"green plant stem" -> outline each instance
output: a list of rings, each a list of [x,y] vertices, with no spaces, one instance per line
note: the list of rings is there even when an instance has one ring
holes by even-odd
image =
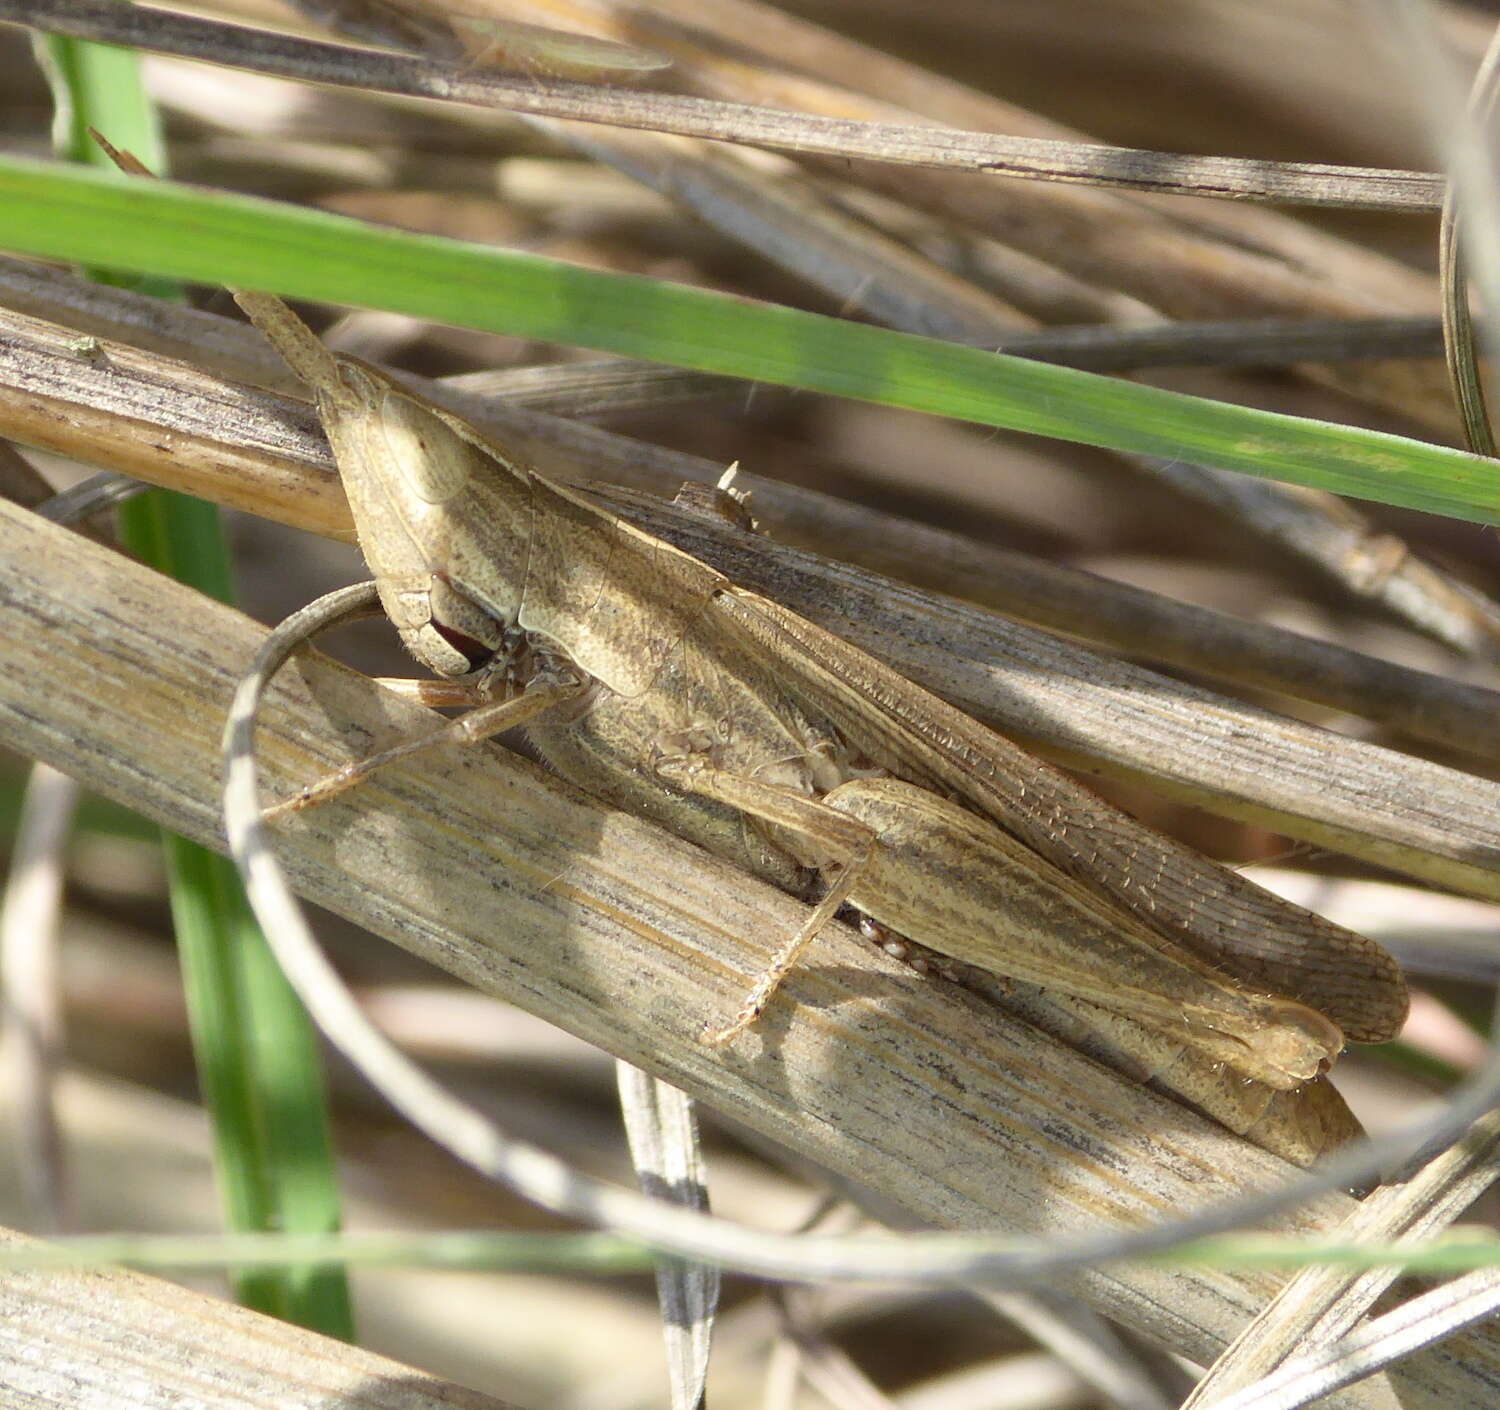
[[[1488,458],[1395,435],[1226,404],[1093,374],[638,276],[607,273],[533,255],[369,225],[330,213],[198,188],[0,158],[0,248],[371,308],[380,308],[461,326],[587,347],[694,369],[902,407],[982,424],[1222,468],[1485,523],[1500,523],[1500,467]]]

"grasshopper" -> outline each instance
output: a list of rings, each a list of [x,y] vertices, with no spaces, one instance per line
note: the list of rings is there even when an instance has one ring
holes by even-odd
[[[1282,901],[1147,830],[1026,753],[856,649],[518,462],[484,435],[357,359],[331,354],[279,299],[237,293],[242,306],[314,392],[383,606],[413,657],[458,688],[442,697],[483,702],[436,737],[474,739],[520,725],[552,768],[610,804],[639,814],[815,904],[805,924],[753,986],[734,1021],[704,1036],[722,1045],[753,1023],[802,951],[846,903],[910,939],[953,958],[1120,1013],[1252,1081],[1289,1091],[1326,1069],[1349,1036],[1375,1042],[1392,1036],[1406,1010],[1401,973],[1378,946]],[[422,738],[349,768],[282,807],[304,806],[431,742]]]
[[[1349,1037],[1374,1043],[1395,1036],[1408,1006],[1402,972],[1379,946],[1270,894],[1136,822],[875,659],[519,462],[481,432],[357,359],[333,354],[279,298],[234,290],[242,308],[314,394],[382,605],[411,655],[454,688],[416,692],[430,704],[480,703],[444,730],[386,751],[315,784],[270,814],[329,798],[385,764],[448,739],[474,741],[524,724],[536,749],[563,776],[615,806],[638,813],[787,890],[817,904],[752,987],[734,1021],[703,1036],[722,1046],[752,1024],[804,950],[846,903],[919,944],[991,972],[1041,985],[1108,1017],[1112,1041],[1134,1021],[1155,1053],[1163,1037],[1274,1091],[1292,1091],[1327,1068]],[[151,173],[93,133],[122,170]]]

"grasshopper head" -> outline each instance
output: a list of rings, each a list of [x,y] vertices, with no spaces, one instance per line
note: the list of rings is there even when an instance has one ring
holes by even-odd
[[[376,580],[383,605],[411,654],[436,674],[452,677],[507,664],[524,635],[517,630],[531,539],[532,495],[529,476],[466,424],[408,392],[384,374],[352,358],[337,357],[338,385],[335,395],[319,390],[321,411],[352,512],[361,549]]]

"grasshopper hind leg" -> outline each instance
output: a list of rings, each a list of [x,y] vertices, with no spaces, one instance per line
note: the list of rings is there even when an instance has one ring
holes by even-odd
[[[829,921],[833,919],[845,903],[858,878],[858,863],[853,863],[842,870],[802,927],[776,955],[760,976],[730,1023],[720,1028],[706,1027],[699,1039],[708,1046],[724,1046],[752,1025],[763,1013],[772,996],[795,966],[803,953]]]

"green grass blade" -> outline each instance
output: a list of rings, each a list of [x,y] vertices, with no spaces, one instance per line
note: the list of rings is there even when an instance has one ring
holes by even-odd
[[[189,1271],[239,1264],[264,1267],[307,1265],[334,1259],[366,1267],[426,1267],[526,1274],[583,1274],[591,1277],[640,1276],[651,1272],[655,1257],[648,1248],[617,1236],[598,1233],[518,1233],[481,1230],[376,1232],[333,1235],[87,1235],[0,1247],[0,1270],[124,1265],[143,1269]],[[1458,1226],[1416,1242],[1352,1242],[1340,1237],[1244,1233],[1194,1241],[1148,1259],[1161,1267],[1269,1268],[1287,1272],[1310,1266],[1368,1269],[1390,1267],[1433,1276],[1500,1267],[1500,1239],[1486,1226]]]
[[[173,913],[200,1082],[214,1128],[217,1167],[227,1221],[234,1231],[326,1234],[338,1230],[341,1215],[318,1054],[311,1026],[254,923],[233,867],[227,860],[174,835],[164,837]],[[163,166],[162,144],[154,110],[140,85],[137,56],[131,51],[49,37],[37,45],[58,103],[54,137],[59,150],[78,162],[107,161],[87,132],[89,125],[108,132],[154,169]],[[233,596],[229,560],[218,512],[203,502],[158,491],[127,505],[121,514],[122,537],[145,560],[223,601]],[[344,1269],[311,1264],[296,1268],[249,1267],[235,1272],[236,1294],[248,1306],[349,1340],[354,1326]],[[165,296],[173,291],[160,281],[151,291]]]
[[[394,311],[473,328],[575,345],[1127,451],[1171,457],[1486,523],[1500,523],[1500,469],[1494,461],[1403,437],[1254,410],[642,277],[597,272],[537,256],[373,226],[317,210],[168,183],[152,183],[13,159],[0,159],[0,248],[215,283],[232,283],[294,296]]]
[[[34,51],[47,76],[54,99],[53,148],[70,161],[106,168],[110,161],[89,135],[88,128],[125,134],[132,150],[153,171],[166,171],[161,131],[151,104],[144,98],[138,78],[139,59],[135,51],[47,35],[34,36]],[[110,269],[90,269],[89,276],[103,282],[120,283],[157,297],[176,298],[179,292],[175,280],[140,274],[121,281]]]
[[[657,1256],[643,1244],[600,1232],[518,1233],[468,1229],[452,1231],[408,1231],[329,1234],[136,1235],[126,1234],[81,1235],[34,1243],[10,1243],[0,1247],[0,1271],[21,1268],[97,1267],[122,1264],[143,1268],[187,1271],[239,1265],[256,1267],[305,1266],[331,1260],[369,1267],[426,1267],[527,1274],[642,1277],[652,1274]]]
[[[254,922],[232,862],[170,833],[164,839],[177,937],[200,1085],[214,1128],[216,1161],[227,1224],[236,1231],[323,1234],[340,1228],[340,1205],[318,1048],[308,1019]],[[155,490],[121,509],[122,538],[148,562],[224,601],[231,596],[227,554],[216,509],[188,497]],[[260,1311],[351,1341],[354,1333],[347,1277],[341,1268],[310,1266],[298,1269],[244,1268],[234,1273],[238,1300]]]

